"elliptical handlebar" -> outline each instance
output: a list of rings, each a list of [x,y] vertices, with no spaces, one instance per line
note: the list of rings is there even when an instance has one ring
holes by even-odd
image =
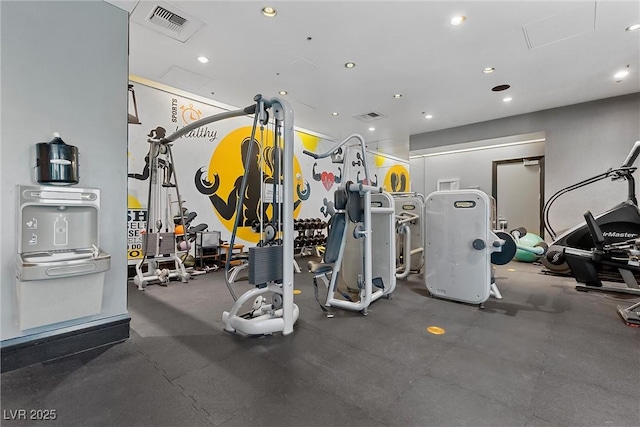
[[[637,170],[636,166],[630,167],[623,166],[618,168],[612,169],[607,170],[608,176],[611,176],[612,181],[613,180],[628,179],[629,176]]]
[[[621,166],[621,168],[631,167],[635,162],[640,154],[640,140],[636,141],[634,145],[628,155],[624,161]]]

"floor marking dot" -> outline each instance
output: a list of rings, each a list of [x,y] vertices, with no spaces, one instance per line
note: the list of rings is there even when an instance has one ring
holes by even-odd
[[[302,293],[302,291],[298,289],[294,289],[293,292],[294,295],[298,295]]]
[[[440,335],[445,333],[445,330],[442,328],[435,326],[431,326],[427,327],[427,329],[428,332],[436,335]]]

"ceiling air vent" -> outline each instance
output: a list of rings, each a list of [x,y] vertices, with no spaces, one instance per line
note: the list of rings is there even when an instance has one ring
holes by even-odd
[[[377,111],[372,111],[367,113],[354,116],[354,118],[358,119],[365,122],[370,122],[381,119],[386,117],[385,115]]]
[[[184,25],[187,20],[184,18],[160,6],[156,6],[156,7],[149,19],[152,23],[177,33],[181,31]]]
[[[164,1],[140,1],[137,6],[132,12],[130,16],[130,20],[149,29],[184,43],[196,33],[204,24],[201,20],[168,2]]]

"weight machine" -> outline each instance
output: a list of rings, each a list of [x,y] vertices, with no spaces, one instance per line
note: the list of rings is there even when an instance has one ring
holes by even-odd
[[[367,316],[369,304],[383,296],[389,298],[396,286],[395,267],[395,229],[394,218],[395,210],[393,198],[379,187],[349,181],[339,187],[334,194],[333,206],[327,203],[327,211],[332,214],[323,261],[319,263],[312,261],[308,263],[309,271],[314,274],[314,287],[316,299],[327,317],[333,317],[333,313],[327,307],[335,307],[359,312]],[[322,154],[315,154],[304,149],[304,153],[316,159],[330,157],[335,158],[337,153],[342,154],[342,146],[352,139],[356,139],[360,142],[359,160],[364,167],[365,179],[370,183],[370,175],[366,160],[366,149],[364,139],[359,135],[355,134],[348,137],[334,148]],[[355,291],[360,297],[354,301],[348,293],[338,291],[338,281],[341,276],[349,290]],[[322,280],[327,288],[326,298],[321,303],[318,288],[318,280]],[[340,293],[344,299],[335,298],[336,293]]]
[[[293,303],[293,269],[291,261],[294,257],[293,240],[293,226],[294,204],[293,193],[294,181],[293,158],[294,135],[293,122],[293,111],[287,102],[278,98],[266,99],[259,95],[254,98],[256,104],[245,109],[253,109],[254,118],[250,141],[254,141],[259,122],[262,131],[269,122],[269,110],[273,118],[273,129],[274,169],[269,196],[261,179],[260,220],[257,229],[261,237],[259,245],[249,249],[248,282],[256,287],[237,298],[229,280],[231,257],[228,255],[225,265],[225,282],[234,300],[234,304],[230,311],[223,313],[222,319],[227,332],[239,332],[246,335],[261,335],[282,332],[284,336],[293,332],[293,325],[299,317],[299,308]],[[246,170],[239,190],[233,231],[230,240],[230,248],[234,246],[243,207],[248,178]],[[252,154],[253,144],[249,144],[244,163],[249,164]],[[252,308],[244,314],[240,314],[243,304],[252,301]],[[270,204],[272,216],[270,221],[266,222],[266,204]]]
[[[516,250],[515,244],[507,246],[508,239],[502,239],[491,230],[491,202],[487,194],[478,190],[455,190],[451,191],[436,191],[426,197],[426,265],[425,282],[431,296],[479,305],[483,308],[483,304],[490,296],[503,299],[492,276],[492,255],[497,254],[493,262],[504,264],[512,259]]]
[[[171,143],[199,127],[223,120],[248,115],[254,115],[251,140],[255,140],[258,121],[263,126],[269,123],[269,111],[273,117],[275,158],[280,159],[274,175],[273,219],[269,227],[273,227],[273,235],[281,237],[273,239],[267,244],[249,249],[249,282],[256,287],[246,292],[238,298],[230,285],[228,278],[231,256],[227,257],[225,269],[225,281],[235,303],[229,312],[225,311],[222,316],[226,331],[252,335],[271,334],[275,332],[282,332],[284,336],[293,332],[293,326],[299,315],[299,310],[293,301],[293,269],[290,262],[293,258],[293,214],[294,210],[293,191],[294,178],[293,161],[294,132],[293,127],[293,111],[287,102],[278,98],[267,99],[258,94],[254,98],[255,103],[242,109],[217,114],[203,118],[186,126],[167,137],[149,140],[153,151],[164,147],[171,153]],[[246,172],[242,181],[230,245],[233,249],[244,199],[244,190],[247,184]],[[253,300],[252,310],[244,314],[239,314],[243,304]],[[182,203],[176,182],[180,212],[182,216]],[[260,232],[264,234],[267,227],[263,227],[261,216]],[[247,160],[251,158],[252,151],[249,147],[246,156]],[[270,295],[269,302],[264,295]],[[292,238],[281,238],[288,235]]]
[[[172,203],[168,188],[175,188],[179,213],[179,222],[186,231],[186,221],[184,215],[183,202],[180,195],[177,178],[173,166],[173,158],[170,141],[165,138],[148,138],[150,146],[148,155],[149,179],[149,185],[147,207],[147,224],[143,240],[143,257],[136,265],[136,275],[133,282],[143,291],[148,283],[157,283],[165,285],[172,279],[178,279],[182,282],[187,282],[191,275],[186,271],[183,261],[178,257],[176,247],[176,235],[174,231],[174,221],[171,212]],[[160,263],[173,261],[174,269],[161,268]],[[147,271],[143,272],[142,267],[147,262]]]
[[[394,199],[395,205],[396,235],[397,233],[396,250],[396,278],[401,279],[405,279],[410,273],[414,273],[418,274],[422,272],[424,267],[424,242],[426,230],[425,221],[425,199],[423,195],[418,193],[391,193]]]

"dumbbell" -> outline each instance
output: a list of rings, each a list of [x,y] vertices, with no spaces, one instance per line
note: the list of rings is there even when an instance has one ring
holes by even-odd
[[[513,230],[511,230],[510,234],[516,238],[520,238],[525,236],[527,233],[527,232],[526,228],[522,227],[520,227]]]

